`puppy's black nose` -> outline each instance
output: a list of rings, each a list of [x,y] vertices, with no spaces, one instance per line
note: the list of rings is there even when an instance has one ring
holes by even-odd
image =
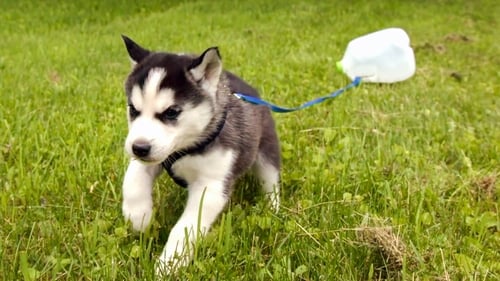
[[[144,141],[137,141],[132,144],[132,150],[135,155],[139,157],[146,157],[149,153],[151,149],[151,145],[148,142]]]

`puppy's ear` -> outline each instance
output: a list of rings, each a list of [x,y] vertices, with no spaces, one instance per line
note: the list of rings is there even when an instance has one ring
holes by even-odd
[[[202,55],[195,59],[191,65],[188,69],[195,81],[201,85],[203,89],[207,90],[210,94],[215,94],[222,70],[222,64],[221,57],[219,51],[217,47],[212,47],[204,51]]]
[[[121,35],[124,42],[130,58],[133,64],[134,65],[140,62],[151,53],[150,51],[143,48],[136,43],[125,35]]]

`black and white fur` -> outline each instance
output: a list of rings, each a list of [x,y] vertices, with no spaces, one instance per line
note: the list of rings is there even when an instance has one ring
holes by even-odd
[[[128,53],[134,65],[125,83],[128,106],[128,117],[129,131],[124,148],[131,158],[123,183],[123,214],[135,230],[144,231],[150,222],[152,214],[152,192],[153,182],[163,169],[162,164],[169,167],[169,174],[178,182],[184,182],[188,191],[188,197],[184,212],[171,231],[167,242],[156,266],[157,274],[170,273],[179,266],[186,265],[192,258],[192,245],[200,235],[206,233],[224,208],[231,195],[235,180],[252,168],[262,183],[263,190],[268,196],[273,208],[277,211],[279,207],[279,189],[280,149],[273,119],[268,108],[248,104],[235,98],[232,93],[239,92],[258,97],[257,91],[232,73],[223,70],[218,48],[209,48],[199,56],[148,51],[123,35]],[[171,160],[174,153],[182,156],[177,159]]]

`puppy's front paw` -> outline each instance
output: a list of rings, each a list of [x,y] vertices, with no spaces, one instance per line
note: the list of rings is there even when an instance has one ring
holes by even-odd
[[[190,257],[175,251],[172,253],[167,253],[164,251],[155,264],[155,273],[157,277],[164,277],[170,275],[175,274],[177,270],[181,267],[187,266],[190,260]]]
[[[130,221],[134,230],[144,232],[149,225],[151,220],[153,211],[151,202],[136,202],[132,203],[124,201],[122,208],[123,214],[126,220],[126,221]]]
[[[156,262],[154,266],[155,274],[155,276],[161,280],[162,279],[168,276],[175,274],[177,268],[174,264],[174,260],[165,260],[165,261],[160,258]]]
[[[184,228],[176,226],[172,230],[169,236],[169,238],[161,255],[155,265],[155,270],[156,276],[161,277],[168,275],[174,274],[180,267],[184,267],[189,264],[193,257],[193,237],[187,238],[187,242],[186,240]]]

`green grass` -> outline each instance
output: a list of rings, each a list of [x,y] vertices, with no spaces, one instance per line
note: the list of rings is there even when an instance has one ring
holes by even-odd
[[[141,44],[156,49],[199,52],[210,46],[219,45],[226,67],[256,86],[267,99],[279,104],[293,106],[347,84],[347,77],[335,72],[335,61],[340,59],[350,39],[389,26],[402,26],[410,35],[417,59],[417,73],[411,80],[391,85],[365,84],[333,101],[291,115],[274,115],[281,139],[284,164],[282,176],[283,209],[275,216],[259,198],[248,197],[255,189],[250,179],[242,179],[230,205],[205,240],[198,245],[194,264],[179,271],[178,280],[361,280],[381,278],[412,280],[498,280],[500,276],[499,188],[500,177],[500,57],[498,15],[500,11],[496,1],[254,1],[149,1],[145,3],[114,1],[19,1],[2,1],[0,9],[0,280],[152,280],[153,264],[182,208],[186,193],[163,175],[155,188],[156,217],[149,234],[135,235],[121,219],[121,183],[127,161],[122,145],[127,130],[123,81],[131,66],[119,34],[127,34]],[[356,230],[372,226],[388,226],[407,247],[401,269],[383,268],[390,261],[382,250],[363,242]]]

